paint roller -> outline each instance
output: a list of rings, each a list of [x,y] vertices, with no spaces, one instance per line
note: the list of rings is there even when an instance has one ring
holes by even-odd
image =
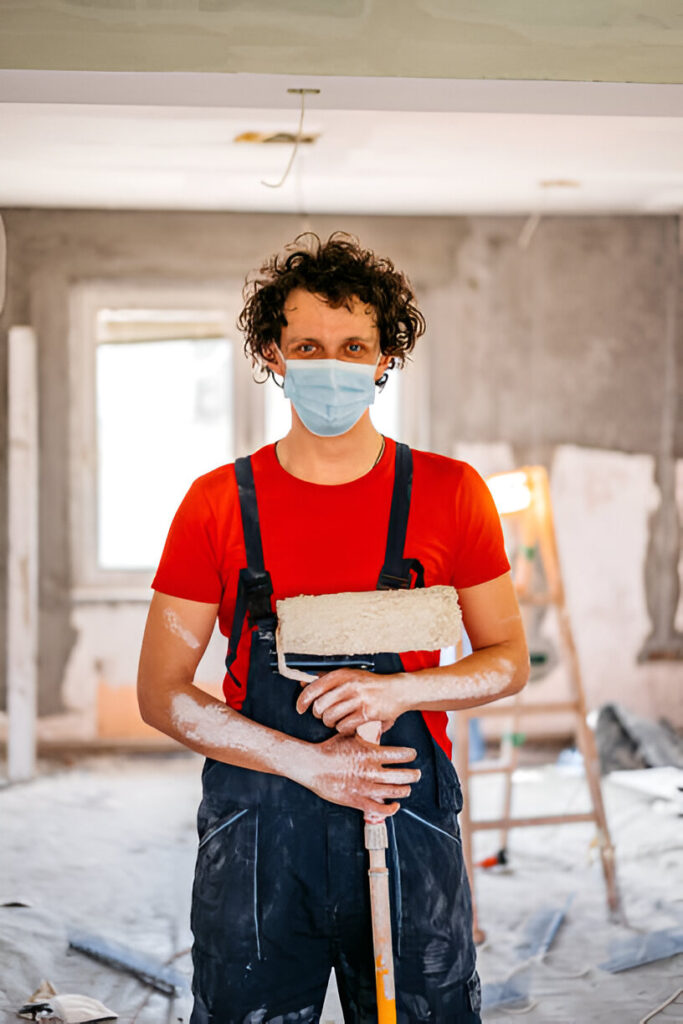
[[[377,655],[384,652],[431,651],[454,645],[459,656],[461,645],[462,620],[456,590],[448,586],[434,586],[426,588],[331,594],[316,596],[303,595],[277,601],[276,648],[273,667],[284,676],[308,683],[322,673],[349,666],[374,672]],[[369,855],[369,876],[378,1018],[378,1024],[396,1024],[396,1012],[388,876],[385,851],[389,844],[385,820],[374,816],[365,816],[364,841]],[[382,723],[369,721],[358,728],[357,733],[368,742],[379,743]]]

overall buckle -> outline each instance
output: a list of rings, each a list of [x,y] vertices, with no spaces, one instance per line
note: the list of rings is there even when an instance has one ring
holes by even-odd
[[[270,574],[265,570],[255,570],[248,567],[240,571],[240,582],[244,591],[249,626],[272,631],[276,621],[276,617],[272,609],[272,601],[273,589]]]
[[[424,569],[418,559],[404,559],[400,568],[402,571],[400,575],[383,568],[379,576],[376,589],[381,590],[410,589],[414,586],[419,587],[424,587]],[[395,570],[397,566],[390,566]]]

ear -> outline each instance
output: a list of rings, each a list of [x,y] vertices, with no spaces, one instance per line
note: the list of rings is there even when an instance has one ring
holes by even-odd
[[[280,376],[284,375],[284,360],[280,348],[274,342],[264,348],[262,357],[263,365]]]
[[[394,358],[391,354],[383,354],[380,358],[377,367],[375,378],[376,382],[390,367]]]

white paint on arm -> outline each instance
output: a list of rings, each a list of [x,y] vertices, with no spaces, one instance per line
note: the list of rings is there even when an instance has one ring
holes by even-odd
[[[163,619],[165,627],[172,633],[178,637],[189,647],[196,650],[200,647],[200,642],[189,629],[186,628],[177,614],[173,609],[166,607],[163,611]]]
[[[176,729],[187,739],[204,745],[216,747],[228,745],[232,725],[226,712],[226,706],[215,704],[202,705],[186,693],[175,693],[171,699],[171,720]]]
[[[514,670],[514,663],[501,658],[497,668],[475,671],[458,679],[456,686],[457,694],[459,699],[474,699],[496,695],[502,692],[510,683]]]
[[[309,744],[302,744],[283,734],[279,734],[248,719],[221,702],[202,703],[189,694],[179,691],[171,697],[171,720],[178,733],[184,738],[201,746],[236,755],[227,762],[288,776],[291,774],[292,745],[297,743],[300,774],[306,775]],[[254,764],[245,764],[245,760],[252,760]]]
[[[464,670],[469,663],[481,653],[476,652],[454,665],[442,666],[433,670],[424,669],[404,674],[404,684],[409,687],[407,702],[409,707],[424,710],[457,710],[458,703],[466,701],[468,706],[475,706],[479,703],[486,703],[507,690],[515,674],[515,663],[501,656],[486,667]]]

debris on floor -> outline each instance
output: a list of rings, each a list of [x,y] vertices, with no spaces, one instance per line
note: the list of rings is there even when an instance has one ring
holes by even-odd
[[[489,1011],[514,1007],[520,1009],[523,1005],[530,1006],[530,992],[532,976],[531,968],[527,967],[523,969],[519,969],[507,978],[499,982],[487,982],[482,987],[482,1010]]]
[[[569,896],[563,908],[541,907],[530,916],[524,924],[522,937],[516,948],[520,959],[527,960],[545,956],[552,944],[572,902],[573,896]]]
[[[50,981],[43,979],[39,986],[17,1012],[19,1017],[32,1021],[55,1022],[61,1024],[91,1024],[118,1019],[118,1014],[110,1010],[99,1001],[86,995],[75,993],[65,993],[59,994]]]
[[[603,970],[616,973],[668,958],[683,952],[683,928],[675,927],[643,934],[638,934],[616,940],[611,944],[609,959],[598,966]]]
[[[530,996],[532,984],[534,962],[542,959],[549,950],[572,902],[573,896],[570,896],[562,908],[541,907],[530,915],[522,926],[522,935],[515,948],[518,958],[523,962],[514,967],[507,977],[501,981],[484,983],[482,990],[482,1005],[485,1010],[501,1009],[515,1007],[520,1011],[520,1004],[525,1004],[530,1010],[533,1005]]]
[[[663,718],[659,723],[637,715],[616,703],[607,703],[601,708],[598,715],[595,733],[602,774],[616,770],[641,769],[668,766],[683,768],[683,740],[671,724]]]
[[[496,854],[484,858],[476,862],[474,866],[479,868],[488,869],[496,867],[506,867],[508,863],[507,850],[505,849],[500,849]]]
[[[68,937],[70,947],[112,967],[132,974],[140,980],[167,995],[179,995],[187,985],[186,979],[173,968],[122,944],[91,933],[78,930],[71,930]]]

